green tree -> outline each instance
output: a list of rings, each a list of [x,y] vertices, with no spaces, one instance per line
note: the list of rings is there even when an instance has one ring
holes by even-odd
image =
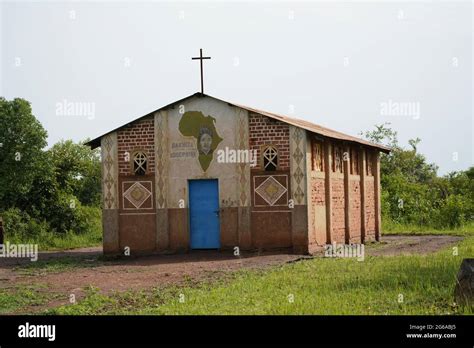
[[[375,126],[376,130],[368,131],[363,134],[365,138],[373,142],[384,145],[389,146],[391,150],[390,154],[381,154],[381,173],[382,179],[387,176],[400,175],[404,177],[411,182],[418,182],[431,183],[436,177],[438,168],[435,164],[427,163],[425,156],[417,152],[417,146],[422,141],[418,138],[409,140],[408,142],[412,149],[407,150],[401,147],[398,142],[397,136],[397,132],[389,128],[389,122]]]
[[[364,132],[365,137],[370,141],[391,147],[390,154],[381,154],[382,215],[386,218],[398,223],[425,225],[439,228],[456,227],[474,219],[474,168],[464,171],[451,173],[443,177],[438,177],[436,164],[428,163],[425,157],[416,150],[421,140],[417,138],[408,141],[410,148],[406,149],[399,145],[397,138],[397,133],[390,128],[388,122],[381,125],[377,125],[373,131]]]
[[[100,155],[98,149],[92,150],[88,147],[83,145],[87,140],[83,142],[75,143],[71,140],[61,141],[57,143],[48,151],[55,173],[56,179],[62,190],[77,197],[82,204],[99,206],[100,202],[101,187],[100,168]]]
[[[38,120],[34,116],[29,102],[19,98],[9,101],[0,96],[0,211],[12,207],[16,206],[18,201],[25,197],[32,188],[37,173],[43,170],[46,165],[46,157],[43,149],[46,145],[47,133]]]

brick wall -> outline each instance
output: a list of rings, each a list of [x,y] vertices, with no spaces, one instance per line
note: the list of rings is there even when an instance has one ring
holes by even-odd
[[[349,186],[351,200],[350,204],[351,208],[350,217],[350,231],[351,233],[350,238],[350,242],[356,243],[360,243],[361,239],[361,202],[360,179],[351,179],[350,182],[350,188]]]
[[[309,240],[310,244],[313,243],[318,245],[322,245],[326,243],[326,222],[325,213],[326,209],[325,186],[325,179],[321,178],[311,177],[311,202],[310,213],[311,215],[309,220],[310,222]]]
[[[155,167],[154,140],[154,119],[150,117],[135,122],[122,128],[117,132],[118,148],[119,175],[132,175],[131,172],[130,159],[131,161],[134,152],[138,150],[145,151],[148,158],[147,169],[149,173],[154,173]],[[125,158],[127,151],[130,160],[126,162]]]
[[[249,113],[249,141],[251,150],[256,150],[258,159],[256,169],[261,169],[260,150],[262,145],[276,145],[278,152],[278,162],[279,170],[289,170],[290,166],[289,125],[280,121],[271,119],[271,118],[255,113]]]
[[[365,196],[366,204],[366,240],[375,240],[375,196],[374,181],[374,177],[367,177],[366,180],[366,198]]]
[[[332,197],[332,242],[343,243],[345,242],[345,205],[344,198],[345,200],[344,189],[344,179],[340,178],[332,177],[331,183]]]
[[[316,178],[312,178],[311,181],[311,201],[312,205],[317,206],[325,206],[325,181],[324,179]]]

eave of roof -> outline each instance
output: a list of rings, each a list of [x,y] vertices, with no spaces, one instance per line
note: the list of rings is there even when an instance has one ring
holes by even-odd
[[[171,108],[175,105],[195,96],[208,96],[199,92],[198,92],[188,96],[166,105],[135,119],[130,121],[103,134],[83,144],[91,147],[91,149],[96,149],[94,148],[100,147],[100,142],[101,138],[120,129],[129,125],[144,118],[151,116],[155,113],[161,110],[168,109],[166,108]]]
[[[287,116],[253,108],[243,105],[223,100],[209,95],[203,94],[198,92],[162,107],[143,116],[129,122],[87,142],[85,145],[91,146],[92,149],[99,147],[101,138],[106,135],[124,127],[143,118],[148,117],[161,110],[169,108],[183,101],[192,97],[209,97],[246,110],[248,111],[257,113],[268,117],[309,131],[326,137],[342,141],[352,142],[367,146],[376,148],[383,152],[388,153],[391,149],[386,146],[374,143],[324,127],[307,121]]]

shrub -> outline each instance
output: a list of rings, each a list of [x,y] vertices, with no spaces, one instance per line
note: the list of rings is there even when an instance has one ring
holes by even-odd
[[[443,227],[448,227],[450,228],[459,227],[465,224],[465,223],[469,218],[468,214],[469,212],[469,203],[464,196],[456,195],[450,195],[443,203],[439,211],[439,224]]]
[[[54,229],[45,221],[39,220],[34,218],[17,208],[13,208],[0,213],[4,220],[5,230],[5,240],[11,243],[34,244],[39,244],[40,250],[55,249],[65,249],[97,245],[101,243],[101,208],[82,206],[78,206],[74,214],[75,217],[72,229],[65,232],[59,233]]]
[[[0,213],[3,218],[5,231],[5,239],[12,240],[27,240],[33,238],[34,236],[41,235],[50,231],[50,225],[45,221],[39,221],[30,217],[27,213],[22,211],[17,208],[12,208]]]

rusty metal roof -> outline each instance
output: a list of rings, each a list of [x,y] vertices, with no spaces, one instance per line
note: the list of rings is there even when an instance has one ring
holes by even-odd
[[[363,139],[352,136],[300,119],[295,118],[262,110],[257,109],[243,105],[227,101],[205,94],[199,93],[199,92],[167,105],[156,110],[108,132],[84,144],[91,146],[92,149],[96,148],[100,146],[100,139],[104,136],[108,134],[146,117],[153,115],[155,112],[172,107],[191,97],[209,97],[246,110],[250,112],[254,112],[285,123],[289,124],[332,139],[351,142],[360,144],[375,148],[386,153],[390,152],[390,148],[385,146],[367,141]]]

